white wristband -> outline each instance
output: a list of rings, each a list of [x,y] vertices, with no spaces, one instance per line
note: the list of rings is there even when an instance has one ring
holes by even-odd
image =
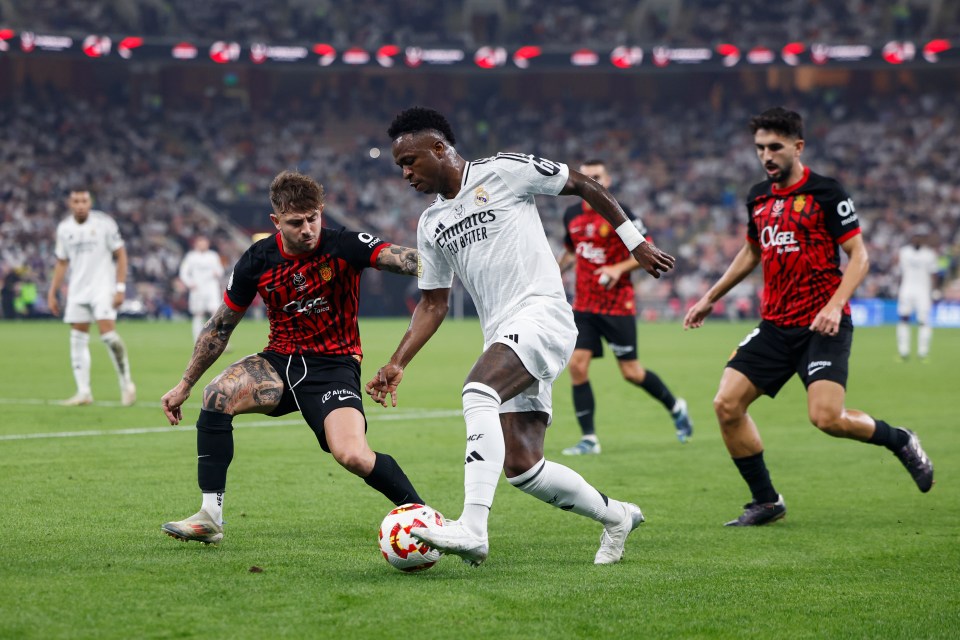
[[[124,293],[126,290],[126,284],[122,282],[121,283],[117,283],[116,288],[116,292],[120,293]]]
[[[632,220],[627,220],[616,228],[616,232],[629,250],[632,251],[638,246],[646,241],[642,234]]]

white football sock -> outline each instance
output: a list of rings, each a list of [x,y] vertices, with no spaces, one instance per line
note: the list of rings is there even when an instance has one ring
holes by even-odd
[[[908,323],[900,321],[897,325],[896,331],[898,352],[900,356],[905,358],[909,356],[910,352],[910,327]]]
[[[205,323],[205,321],[203,317],[199,315],[194,315],[192,318],[192,327],[193,341],[195,345]]]
[[[201,509],[211,516],[216,523],[222,525],[223,522],[222,517],[223,492],[218,492],[214,493],[202,493],[202,504]]]
[[[507,479],[516,488],[558,508],[585,516],[607,525],[614,525],[624,518],[624,508],[620,502],[603,496],[598,490],[585,481],[583,477],[568,467],[542,459],[522,475]]]
[[[118,376],[121,389],[132,383],[126,347],[118,334],[114,330],[101,335],[101,341],[105,344]]]
[[[469,530],[485,536],[487,516],[492,505],[496,488],[504,464],[505,447],[499,412],[501,401],[496,391],[487,385],[472,382],[465,384],[463,392],[463,410],[467,435],[464,474],[464,510],[460,519]]]
[[[918,356],[924,358],[928,356],[932,337],[932,327],[929,325],[920,325],[918,332]]]
[[[90,380],[91,360],[89,348],[89,342],[90,338],[89,333],[83,332],[75,329],[71,329],[70,334],[70,346],[71,364],[77,388],[78,394],[91,394]]]

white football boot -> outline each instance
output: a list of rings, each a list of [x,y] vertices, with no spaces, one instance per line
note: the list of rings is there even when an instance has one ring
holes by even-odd
[[[211,516],[204,510],[200,510],[199,512],[190,517],[180,521],[164,523],[161,528],[164,533],[179,540],[184,541],[194,540],[205,544],[218,543],[223,539],[223,526],[215,522]]]
[[[123,387],[121,391],[121,402],[122,406],[132,406],[136,401],[136,386],[131,382]]]
[[[630,533],[646,520],[638,506],[632,503],[620,502],[624,509],[624,517],[619,523],[605,527],[600,540],[601,544],[595,556],[594,564],[613,564],[619,562],[623,556],[626,539]]]
[[[487,558],[489,551],[487,536],[480,537],[473,533],[457,520],[449,520],[445,519],[443,527],[433,528],[411,528],[410,536],[440,551],[461,557],[464,562],[473,566],[478,566]]]
[[[65,400],[59,402],[59,405],[64,406],[81,406],[93,404],[93,398],[91,393],[78,393]]]

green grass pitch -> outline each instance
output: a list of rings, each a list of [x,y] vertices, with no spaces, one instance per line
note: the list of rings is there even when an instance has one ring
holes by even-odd
[[[630,537],[622,564],[592,566],[601,528],[592,521],[550,508],[502,482],[490,522],[491,557],[475,570],[448,556],[425,574],[403,575],[380,558],[375,532],[390,504],[323,453],[299,417],[240,416],[225,505],[226,537],[219,547],[180,543],[161,534],[160,523],[189,516],[198,508],[194,427],[202,384],[229,362],[265,346],[266,324],[248,319],[234,335],[233,348],[204,378],[185,408],[185,427],[166,430],[158,398],[178,380],[191,350],[189,324],[122,321],[118,329],[128,344],[140,401],[123,409],[105,348],[92,339],[94,407],[64,408],[52,403],[73,394],[66,327],[58,322],[0,324],[0,523],[0,638],[548,638],[956,638],[960,632],[960,420],[960,330],[935,331],[932,363],[894,363],[894,328],[857,329],[847,403],[918,432],[936,467],[937,486],[922,495],[896,459],[884,449],[822,435],[808,423],[802,386],[794,379],[777,400],[761,399],[754,407],[772,476],[790,508],[785,521],[756,530],[723,528],[750,497],[722,445],[710,405],[726,358],[752,325],[713,321],[693,333],[672,324],[640,325],[641,361],[689,401],[696,434],[687,446],[677,442],[667,413],[642,391],[620,380],[611,356],[595,361],[591,370],[603,455],[572,460],[559,454],[578,437],[566,374],[554,386],[555,420],[546,441],[547,457],[568,464],[609,495],[639,503],[648,521]],[[458,414],[461,383],[483,344],[476,321],[448,321],[407,371],[397,410],[367,404],[371,446],[395,455],[430,504],[453,518],[460,513],[462,497],[463,424]],[[362,325],[365,381],[390,354],[407,320],[367,320]]]

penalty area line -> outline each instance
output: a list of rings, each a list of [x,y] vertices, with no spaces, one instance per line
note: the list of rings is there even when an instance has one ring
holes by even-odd
[[[74,431],[58,432],[49,432],[0,435],[0,441],[16,441],[38,439],[67,438],[105,436],[151,434],[193,430],[193,425],[142,427],[109,430],[99,429],[86,429]],[[425,420],[434,420],[461,416],[462,412],[458,410],[408,410],[402,413],[385,414],[372,419],[367,415],[368,422],[374,423],[396,421]],[[288,420],[273,419],[238,423],[234,425],[234,429],[277,427],[282,426],[305,425],[304,420]]]

